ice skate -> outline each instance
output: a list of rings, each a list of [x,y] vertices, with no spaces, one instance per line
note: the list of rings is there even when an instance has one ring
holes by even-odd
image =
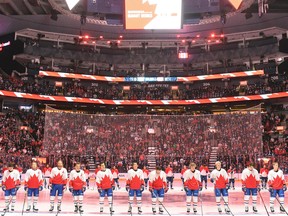
[[[79,209],[78,209],[80,213],[83,213],[84,211],[82,206],[79,206]]]
[[[113,208],[111,206],[110,208],[110,214],[113,214],[114,212]]]
[[[78,211],[78,206],[76,205],[75,204],[74,213],[77,213]]]
[[[31,206],[29,206],[26,208],[26,212],[30,212],[31,208]]]
[[[197,209],[195,208],[193,208],[194,215],[195,214],[197,213]]]
[[[221,213],[222,213],[222,211],[221,207],[218,207],[218,212]]]
[[[128,213],[131,213],[132,211],[132,209],[131,204],[128,209]]]
[[[57,207],[57,211],[60,212],[61,212],[61,205],[58,205]]]
[[[152,208],[152,211],[155,216],[156,213],[156,208]]]
[[[138,207],[138,214],[142,214],[142,212],[141,207]]]
[[[160,206],[159,211],[159,213],[162,214],[165,212],[163,210]]]
[[[190,211],[190,208],[187,208],[187,212],[189,215]]]
[[[258,211],[256,207],[253,207],[253,212],[255,213],[259,212]]]
[[[280,211],[281,213],[285,212],[285,208],[284,210],[283,206],[280,207]]]
[[[51,206],[49,210],[49,212],[53,212],[54,208],[54,206]]]
[[[274,207],[270,207],[271,212],[274,213],[275,212]]]
[[[245,207],[245,212],[247,213],[249,210],[248,206]]]
[[[100,207],[100,213],[103,213],[103,209],[104,211],[103,207]]]
[[[33,206],[33,212],[38,212],[40,210],[35,206]]]

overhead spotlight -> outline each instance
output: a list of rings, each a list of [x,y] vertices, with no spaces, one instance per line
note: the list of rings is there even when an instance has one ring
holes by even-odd
[[[70,10],[71,10],[78,4],[80,0],[66,0],[66,3],[69,9]]]

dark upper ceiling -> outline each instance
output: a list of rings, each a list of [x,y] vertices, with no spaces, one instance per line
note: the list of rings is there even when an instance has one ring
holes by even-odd
[[[174,38],[179,34],[183,37],[194,35],[196,34],[207,35],[211,34],[211,31],[218,33],[222,32],[226,34],[230,33],[249,31],[272,27],[280,27],[288,30],[288,0],[268,0],[269,6],[268,13],[259,18],[257,14],[258,12],[258,1],[252,0],[244,0],[242,3],[242,13],[232,13],[230,5],[227,6],[227,0],[213,0],[220,2],[220,11],[209,14],[204,13],[200,14],[201,20],[200,24],[192,24],[186,25],[180,30],[132,30],[128,31],[123,28],[121,21],[116,25],[110,25],[109,23],[112,19],[116,20],[118,19],[122,20],[122,14],[110,13],[103,14],[92,12],[87,12],[87,6],[81,2],[70,12],[64,0],[0,0],[0,35],[2,35],[20,30],[26,28],[38,29],[44,31],[69,33],[79,35],[80,29],[84,32],[93,36],[102,35],[107,38],[117,38],[121,33],[126,39],[145,38]],[[227,13],[227,21],[225,25],[220,22],[220,14],[224,9]],[[80,17],[84,11],[87,15],[88,22],[84,25],[80,25]],[[96,0],[100,2],[111,3],[108,7],[113,7],[114,0]],[[246,20],[245,15],[246,12],[255,13],[252,18]],[[185,25],[185,17],[189,19],[195,15],[187,12],[184,16],[184,23]],[[50,19],[51,14],[58,14],[58,20],[56,21]],[[99,20],[102,15],[106,15],[106,20]],[[183,0],[183,2],[188,1],[200,1],[198,0]]]

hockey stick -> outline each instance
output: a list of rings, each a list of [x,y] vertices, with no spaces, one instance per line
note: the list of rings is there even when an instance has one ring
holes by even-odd
[[[203,204],[202,197],[202,193],[203,192],[199,191],[199,195],[201,206],[201,215],[203,216]]]
[[[158,201],[160,204],[165,210],[169,216],[171,216],[171,215],[161,201],[160,202],[158,198]],[[152,189],[152,193],[157,199],[157,197],[153,190]]]
[[[25,204],[27,196],[27,192],[25,191],[23,204],[22,209],[22,214],[21,215],[23,216],[24,212]],[[27,189],[28,191],[28,188]]]
[[[264,206],[266,212],[268,216],[270,216],[269,212],[268,211],[263,198],[260,191],[258,192],[261,200]]]
[[[278,202],[282,208],[282,210],[283,208],[286,214],[287,216],[288,214],[286,210],[279,200],[277,196],[275,197]]]
[[[228,209],[229,210],[231,215],[234,216],[234,215],[231,210],[229,205],[228,202],[226,203],[223,196],[220,197],[222,198],[224,202],[224,207],[226,205]]]

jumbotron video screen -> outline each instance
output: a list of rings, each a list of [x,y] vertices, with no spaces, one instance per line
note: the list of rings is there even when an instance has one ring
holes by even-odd
[[[138,30],[142,29],[181,29],[182,25],[182,0],[125,0],[125,28],[129,30],[138,29]]]

